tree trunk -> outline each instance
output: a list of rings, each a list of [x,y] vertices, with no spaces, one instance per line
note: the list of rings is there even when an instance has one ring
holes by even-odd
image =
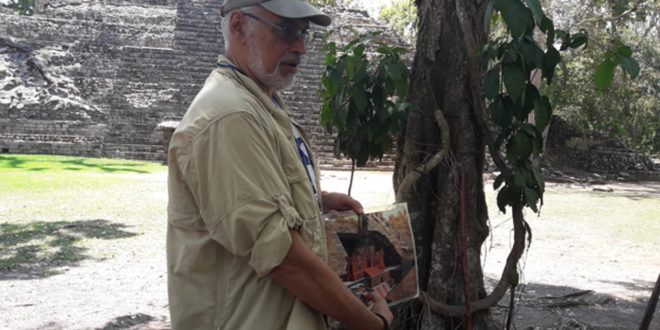
[[[471,297],[473,301],[486,296],[480,257],[481,247],[489,232],[482,177],[484,165],[485,142],[480,124],[484,111],[484,104],[479,94],[482,89],[481,73],[479,67],[479,47],[485,43],[484,14],[488,0],[470,0],[444,1],[438,0],[417,0],[419,25],[416,53],[412,69],[409,101],[420,108],[408,114],[406,127],[399,140],[399,152],[395,166],[394,183],[398,201],[407,202],[413,226],[418,252],[420,287],[432,298],[441,303],[465,306],[464,277],[462,262],[462,245],[460,237],[461,184],[460,179],[463,172],[466,178],[467,224],[467,252]],[[422,308],[421,329],[449,329],[466,328],[466,318],[451,318],[429,312],[427,308]],[[494,328],[488,310],[472,314],[472,322],[476,330]],[[437,166],[419,171],[432,158]],[[410,184],[410,177],[416,178]]]

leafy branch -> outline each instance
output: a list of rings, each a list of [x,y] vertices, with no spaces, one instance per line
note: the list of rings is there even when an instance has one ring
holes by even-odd
[[[32,15],[34,11],[34,8],[36,0],[10,0],[7,2],[2,3],[2,6],[5,6],[13,9],[16,10],[19,15]]]
[[[554,77],[556,65],[561,61],[560,51],[587,46],[588,36],[582,32],[573,34],[562,30],[555,30],[553,22],[544,13],[538,0],[492,0],[489,5],[488,15],[495,12],[505,23],[509,32],[508,36],[497,39],[485,46],[482,53],[482,68],[488,71],[484,79],[484,93],[489,103],[488,109],[493,123],[497,126],[497,135],[490,153],[499,158],[500,149],[504,148],[506,156],[506,169],[500,169],[501,173],[494,182],[495,189],[499,189],[497,201],[500,210],[506,213],[506,206],[514,206],[520,202],[537,213],[543,200],[544,184],[540,171],[530,160],[542,153],[543,143],[543,132],[549,123],[552,113],[552,106],[548,97],[542,94],[532,80],[538,73],[549,85]],[[546,36],[545,52],[533,37],[536,28]],[[534,124],[529,121],[531,112],[534,116]]]
[[[325,37],[326,44],[322,50],[326,53],[326,69],[322,77],[320,93],[323,103],[321,115],[321,123],[330,132],[336,131],[337,135],[334,144],[334,150],[337,157],[343,155],[352,160],[352,171],[357,166],[363,166],[371,159],[380,158],[393,148],[393,134],[397,132],[405,116],[405,110],[413,106],[403,101],[408,94],[408,70],[401,58],[401,54],[405,53],[405,49],[398,47],[391,47],[382,43],[377,43],[376,54],[371,57],[368,53],[368,42],[381,33],[362,34],[352,31],[354,38],[345,45],[339,45],[335,42],[327,42],[328,38],[337,30],[330,30]]]

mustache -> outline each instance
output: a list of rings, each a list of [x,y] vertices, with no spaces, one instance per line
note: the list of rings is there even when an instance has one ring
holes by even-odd
[[[295,63],[299,64],[302,60],[302,55],[295,54],[293,55],[286,56],[284,57],[279,59],[279,62],[294,63]]]

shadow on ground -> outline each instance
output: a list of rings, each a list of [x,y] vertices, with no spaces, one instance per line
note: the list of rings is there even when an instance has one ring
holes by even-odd
[[[156,317],[142,313],[126,315],[117,317],[106,323],[103,327],[95,328],[97,330],[111,330],[132,329],[155,330],[155,329],[162,330],[167,330],[171,329],[169,322],[163,317],[156,318]],[[65,329],[65,327],[55,322],[47,322],[39,326],[39,329],[50,330],[56,330]]]
[[[60,163],[64,165],[66,170],[73,171],[80,171],[86,168],[89,169],[96,169],[102,172],[109,173],[149,173],[145,170],[139,169],[141,165],[137,163],[129,163],[103,162],[99,159],[90,159],[86,158],[74,159],[50,159],[44,160],[44,167],[37,167],[35,163],[39,163],[41,161],[37,159],[29,160],[30,166],[27,166],[28,161],[20,157],[14,156],[0,155],[0,165],[9,168],[19,169],[20,168],[29,171],[42,171],[50,169],[52,167],[51,163]]]
[[[642,321],[647,302],[654,284],[649,282],[648,286],[633,285],[635,290],[648,292],[647,298],[642,301],[633,301],[617,298],[613,296],[566,286],[558,286],[535,283],[530,283],[518,287],[517,291],[512,324],[512,328],[517,329],[637,329]],[[504,327],[509,312],[510,290],[505,297],[491,311],[496,322]],[[660,317],[656,314],[651,323],[650,329],[660,329]],[[497,283],[492,279],[487,279],[493,286]]]
[[[91,168],[97,168],[103,172],[110,173],[122,173],[126,172],[137,173],[147,173],[149,171],[141,170],[134,167],[140,166],[139,164],[125,163],[120,164],[102,163],[87,163],[87,159],[76,159],[74,160],[64,160],[59,162],[65,164],[72,165],[66,168],[68,170],[81,170],[86,167]]]
[[[141,313],[136,314],[128,315],[118,317],[111,321],[106,324],[101,330],[108,330],[127,329],[132,328],[138,326],[137,328],[141,328],[140,325],[144,326],[154,320],[154,317]]]
[[[87,248],[80,246],[79,242],[84,239],[117,239],[131,237],[138,234],[124,230],[126,226],[122,224],[112,223],[106,220],[82,220],[80,221],[63,221],[51,222],[37,221],[24,224],[0,224],[0,280],[15,279],[32,279],[46,277],[61,273],[60,268],[66,266],[76,266],[83,260],[95,257],[86,254]]]

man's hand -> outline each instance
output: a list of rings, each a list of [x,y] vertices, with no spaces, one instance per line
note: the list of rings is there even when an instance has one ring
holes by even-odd
[[[371,306],[371,311],[376,314],[378,314],[382,316],[386,319],[387,323],[384,328],[389,328],[391,324],[393,319],[393,315],[390,310],[386,300],[377,293],[373,291],[368,292],[362,295],[362,299],[366,300]]]
[[[351,210],[358,214],[363,214],[364,212],[362,205],[358,201],[347,195],[342,193],[323,193],[322,196],[323,209],[323,213],[329,213],[333,211],[346,211]]]
[[[378,313],[391,322],[392,316],[385,300],[377,294],[367,295],[365,299],[373,302],[373,309],[369,310],[363,301],[359,299],[346,286],[332,269],[320,258],[309,250],[296,230],[290,229],[292,243],[288,253],[281,264],[273,269],[270,274],[275,281],[279,283],[291,293],[316,310],[333,318],[353,329],[378,330],[383,329],[383,321],[373,313]]]

